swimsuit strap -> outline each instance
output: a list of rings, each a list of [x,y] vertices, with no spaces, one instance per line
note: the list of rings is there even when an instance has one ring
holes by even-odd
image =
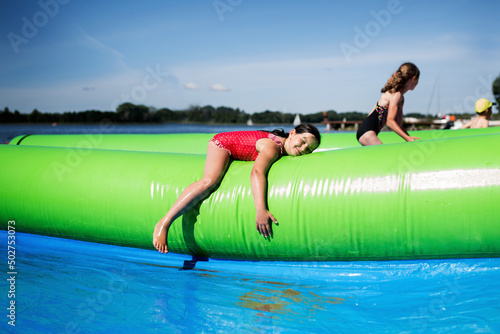
[[[280,149],[280,156],[284,155],[283,154],[283,147],[282,142],[278,136],[274,134],[270,133],[268,134],[268,138],[273,140],[276,143]]]

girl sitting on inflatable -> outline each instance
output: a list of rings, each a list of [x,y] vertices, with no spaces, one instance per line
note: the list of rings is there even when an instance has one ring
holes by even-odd
[[[156,249],[162,253],[168,253],[167,240],[168,230],[174,220],[205,198],[219,185],[229,165],[231,160],[255,161],[250,175],[251,185],[256,211],[256,223],[257,229],[264,237],[268,237],[272,234],[269,219],[277,225],[277,221],[269,211],[266,204],[267,172],[271,165],[283,155],[298,156],[311,153],[319,146],[321,138],[317,128],[307,123],[302,123],[287,134],[282,130],[275,130],[271,132],[263,131],[241,131],[222,133],[215,135],[208,144],[206,161],[202,178],[185,188],[179,197],[165,215],[155,226],[153,237],[153,243]]]
[[[410,136],[403,127],[403,113],[404,95],[407,91],[412,90],[417,86],[419,80],[420,70],[412,63],[404,63],[399,68],[389,79],[384,87],[381,91],[383,94],[372,111],[360,126],[357,132],[357,139],[362,146],[383,144],[378,137],[378,134],[386,124],[390,128],[406,141],[413,141],[420,138]]]

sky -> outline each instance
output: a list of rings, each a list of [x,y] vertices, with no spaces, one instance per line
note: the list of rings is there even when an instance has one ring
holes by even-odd
[[[266,110],[305,114],[329,110],[340,112],[370,112],[380,96],[380,90],[401,64],[408,61],[415,63],[421,71],[420,81],[415,90],[406,93],[404,113],[416,112],[429,115],[474,112],[474,102],[481,97],[493,100],[491,84],[500,74],[500,38],[498,20],[500,1],[447,0],[439,1],[412,0],[356,1],[304,0],[273,1],[257,0],[119,0],[100,1],[96,0],[5,0],[0,3],[0,107],[29,114],[35,108],[42,112],[57,112],[93,110],[110,111],[125,102],[175,110],[207,105],[238,108],[249,114]]]

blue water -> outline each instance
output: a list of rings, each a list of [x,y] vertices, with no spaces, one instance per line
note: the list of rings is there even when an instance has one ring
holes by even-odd
[[[500,259],[471,259],[403,261],[303,263],[225,261],[220,260],[194,261],[189,257],[173,254],[164,255],[153,251],[98,244],[19,233],[15,234],[15,274],[9,274],[7,249],[9,233],[0,230],[0,254],[4,274],[0,284],[0,332],[33,333],[187,333],[500,333]],[[192,132],[211,133],[249,128],[244,126],[162,125],[118,125],[109,127],[81,125],[0,125],[0,139],[3,143],[21,134],[38,133],[169,133]],[[10,301],[15,301],[15,327],[9,325]],[[271,130],[279,126],[257,127]],[[16,296],[9,295],[13,287]],[[288,130],[292,127],[280,126]]]
[[[0,330],[24,333],[115,333],[119,331],[129,333],[442,333],[500,333],[500,259],[467,259],[453,260],[303,263],[227,261],[215,260],[192,262],[190,257],[172,254],[165,255],[152,251],[18,233],[14,236],[16,252],[15,298],[6,298],[11,285],[4,279],[0,285],[3,296]],[[0,231],[0,243],[2,258],[7,259],[7,231]],[[15,299],[15,328],[8,324],[8,303]],[[10,277],[4,261],[4,277]]]

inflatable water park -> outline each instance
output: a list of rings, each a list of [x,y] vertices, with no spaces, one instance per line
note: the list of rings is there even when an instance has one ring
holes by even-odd
[[[168,236],[169,251],[173,253],[218,259],[262,261],[336,261],[468,258],[491,258],[500,256],[500,211],[498,207],[500,192],[500,128],[414,131],[411,135],[421,137],[418,141],[406,143],[393,132],[381,132],[379,137],[385,145],[361,147],[352,133],[323,133],[321,146],[312,154],[298,157],[283,157],[274,164],[268,174],[268,207],[280,224],[273,227],[273,238],[263,238],[255,228],[255,215],[250,183],[251,162],[233,161],[219,187],[208,197],[173,223]],[[152,233],[155,225],[185,187],[202,176],[207,143],[214,134],[83,134],[79,135],[25,135],[16,137],[7,145],[0,145],[0,216],[3,221],[16,220],[18,232],[153,250]]]

